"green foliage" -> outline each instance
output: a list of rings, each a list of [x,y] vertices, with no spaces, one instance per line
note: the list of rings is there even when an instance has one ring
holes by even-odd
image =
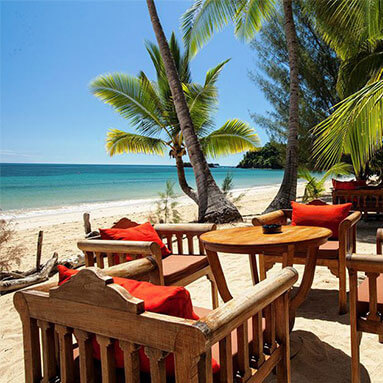
[[[158,193],[160,199],[156,203],[157,208],[156,210],[155,217],[154,221],[161,223],[179,223],[181,220],[181,215],[177,209],[178,203],[176,200],[177,196],[174,190],[175,181],[167,180],[166,182],[165,191]]]
[[[222,191],[226,197],[230,199],[233,204],[237,204],[244,198],[245,194],[246,193],[240,193],[237,197],[233,197],[232,190],[234,186],[233,179],[233,177],[231,173],[227,173],[222,183],[221,188]]]
[[[352,166],[349,164],[341,162],[343,163],[338,163],[333,166],[320,178],[319,178],[314,175],[306,168],[300,168],[298,172],[298,178],[303,179],[307,181],[304,192],[303,198],[303,202],[307,202],[321,197],[321,195],[326,191],[325,183],[329,177],[341,175],[349,175],[352,171]]]
[[[111,129],[107,135],[106,149],[111,156],[125,152],[163,155],[167,147],[171,156],[186,154],[186,150],[181,132],[159,48],[155,44],[147,42],[146,47],[153,64],[157,76],[156,81],[150,81],[143,71],[136,77],[121,73],[100,75],[90,83],[90,91],[102,101],[112,106],[116,112],[126,119],[137,132],[137,135],[117,129]],[[229,60],[225,60],[207,72],[203,85],[194,83],[191,78],[189,55],[186,53],[182,54],[178,43],[172,33],[169,44],[183,87],[191,116],[197,135],[200,139],[206,154],[213,157],[246,151],[255,149],[259,145],[259,140],[253,129],[245,122],[236,119],[228,120],[222,127],[215,130],[212,117],[217,108],[218,102],[218,92],[216,84],[220,74]]]
[[[339,101],[336,90],[337,75],[340,62],[335,53],[323,40],[314,28],[314,21],[304,15],[302,1],[295,1],[293,9],[299,45],[298,59],[301,87],[299,106],[298,160],[300,164],[313,168],[315,162],[311,159],[313,138],[312,128],[329,115],[329,108]],[[289,110],[289,61],[284,29],[284,19],[282,10],[278,9],[275,16],[263,26],[256,39],[250,44],[256,55],[256,70],[250,72],[250,78],[262,92],[273,108],[264,114],[252,113],[252,117],[255,124],[263,128],[272,140],[282,144],[281,150],[287,141]]]
[[[282,154],[281,145],[274,142],[270,142],[260,149],[261,150],[246,153],[243,158],[240,162],[237,167],[242,168],[260,168],[279,169],[283,168],[283,158]]]

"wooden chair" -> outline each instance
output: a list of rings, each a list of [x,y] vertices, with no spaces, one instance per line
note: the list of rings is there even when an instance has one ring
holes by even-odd
[[[155,257],[159,263],[160,277],[160,284],[167,285],[171,285],[186,286],[202,277],[206,276],[211,285],[212,303],[213,308],[218,307],[218,295],[216,283],[212,272],[202,243],[198,238],[204,233],[216,229],[216,224],[155,224],[154,228],[160,237],[166,244],[172,254],[162,259],[160,250],[156,255],[154,248],[151,254]],[[126,262],[126,254],[131,255],[124,244],[128,244],[128,241],[110,241],[100,240],[98,236],[91,239],[82,240],[78,242],[79,249],[83,251],[85,256],[85,263],[87,267],[92,266],[96,263],[98,268],[104,268],[105,258],[108,262],[108,266],[114,266],[118,256],[120,263]],[[126,218],[124,218],[113,225],[113,228],[127,228],[138,225]],[[136,256],[143,255],[138,252]],[[87,229],[91,230],[90,225]]]
[[[339,231],[338,240],[330,240],[319,248],[317,263],[318,266],[324,266],[328,267],[332,274],[336,276],[339,280],[339,314],[347,313],[346,271],[346,254],[355,253],[356,249],[356,224],[361,218],[361,213],[358,211],[351,214],[339,224]],[[292,209],[285,209],[276,211],[256,217],[252,220],[253,226],[261,226],[267,224],[279,223],[285,226],[292,217]],[[260,278],[265,280],[267,271],[274,266],[275,263],[282,263],[283,259],[283,254],[269,254],[267,255],[259,254],[260,272]],[[294,255],[293,264],[305,264],[306,260],[306,254],[299,253]]]
[[[360,343],[363,332],[371,333],[379,335],[379,342],[383,344],[383,324],[382,320],[383,314],[383,257],[379,256],[363,255],[347,255],[347,267],[349,272],[350,286],[350,313],[351,335],[352,371],[352,383],[360,383]],[[365,272],[366,279],[358,286],[358,272]],[[377,237],[377,242],[381,254],[382,237]],[[382,234],[381,228],[379,235]]]
[[[284,268],[279,274],[245,290],[242,295],[214,310],[195,310],[200,316],[199,320],[190,320],[144,311],[143,301],[133,297],[121,287],[114,284],[109,275],[146,278],[150,280],[159,276],[157,260],[150,256],[102,270],[95,268],[84,268],[68,282],[59,287],[51,283],[30,289],[17,292],[14,297],[14,303],[22,321],[25,369],[25,383],[56,381],[58,376],[62,383],[77,382],[125,382],[136,383],[143,382],[164,383],[170,381],[177,383],[240,382],[262,382],[276,367],[278,383],[290,383],[289,304],[289,291],[297,279],[297,272],[292,268]],[[264,355],[262,310],[270,306],[278,312],[273,325],[275,347],[271,355]],[[150,362],[150,378],[140,373],[139,350],[142,346]],[[175,356],[175,377],[167,379],[164,360],[171,352]],[[117,340],[124,353],[124,369],[115,368],[114,344]],[[92,339],[95,335],[100,346],[101,361],[94,361],[93,356]],[[219,374],[212,375],[212,356],[220,363]],[[136,252],[134,244],[129,252]],[[149,254],[150,244],[146,248]]]

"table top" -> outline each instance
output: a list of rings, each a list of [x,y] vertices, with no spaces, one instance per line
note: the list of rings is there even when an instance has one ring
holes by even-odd
[[[245,227],[238,227],[229,229],[217,230],[204,233],[200,238],[207,248],[216,247],[223,248],[228,247],[231,251],[237,248],[257,248],[281,246],[287,246],[293,244],[308,245],[320,245],[326,242],[328,238],[332,236],[331,230],[325,228],[308,226],[287,226],[282,226],[282,232],[274,234],[264,234],[261,226]]]

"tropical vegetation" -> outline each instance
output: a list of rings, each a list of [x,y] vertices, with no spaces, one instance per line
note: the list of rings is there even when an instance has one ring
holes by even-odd
[[[106,147],[108,152],[111,156],[123,153],[141,153],[161,155],[168,153],[170,157],[175,158],[180,188],[198,204],[200,195],[188,184],[184,170],[185,164],[183,159],[188,153],[185,143],[185,137],[182,132],[161,56],[158,46],[150,42],[146,42],[146,48],[156,72],[156,81],[151,81],[145,73],[141,71],[138,76],[132,76],[122,73],[107,74],[99,76],[91,82],[90,87],[93,94],[104,102],[110,105],[119,113],[128,120],[137,133],[133,133],[112,128],[108,133]],[[248,123],[237,119],[231,119],[227,121],[219,128],[215,128],[213,118],[218,102],[218,92],[216,84],[220,74],[229,60],[223,61],[207,72],[203,85],[193,82],[190,69],[190,60],[188,52],[182,53],[179,45],[173,32],[169,41],[169,47],[180,79],[194,129],[204,155],[214,158],[223,155],[231,154],[256,149],[259,142],[258,137]]]
[[[279,169],[283,169],[283,155],[281,150],[282,146],[274,141],[270,141],[257,151],[247,152],[237,166],[239,168],[246,168]]]
[[[309,6],[316,19],[318,29],[342,61],[337,80],[337,87],[338,93],[342,100],[334,106],[333,113],[315,128],[315,134],[319,135],[314,147],[314,154],[319,166],[328,168],[333,164],[339,162],[343,154],[350,155],[356,177],[363,178],[368,164],[383,144],[383,0],[371,0],[350,1],[344,0],[310,0]]]

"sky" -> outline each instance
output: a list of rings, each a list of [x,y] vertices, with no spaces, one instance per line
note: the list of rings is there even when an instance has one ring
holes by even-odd
[[[142,69],[154,80],[154,71],[144,45],[145,40],[156,41],[144,0],[106,1],[25,1],[1,0],[1,110],[0,162],[40,163],[125,164],[174,164],[166,155],[162,157],[139,154],[126,154],[110,157],[105,150],[105,139],[108,129],[113,128],[134,132],[129,122],[93,96],[89,91],[88,85],[96,75],[113,72],[124,72],[135,76]],[[218,82],[219,96],[219,109],[214,119],[218,128],[229,118],[237,118],[250,122],[257,132],[263,145],[268,140],[266,133],[252,123],[249,112],[265,113],[269,106],[262,93],[248,77],[248,71],[255,69],[256,52],[252,51],[249,46],[235,39],[232,26],[228,26],[223,32],[216,34],[192,61],[191,69],[194,82],[202,82],[207,70],[228,58],[232,58],[224,69]],[[157,0],[158,12],[167,37],[173,30],[180,37],[179,20],[184,11],[191,5],[191,1]],[[244,155],[240,154],[207,160],[225,165],[236,165]]]

